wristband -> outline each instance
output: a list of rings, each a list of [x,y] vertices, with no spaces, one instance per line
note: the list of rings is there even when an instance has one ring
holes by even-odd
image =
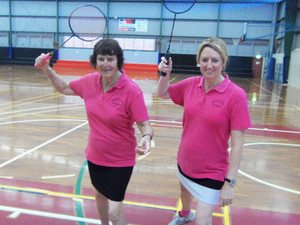
[[[150,140],[152,140],[152,136],[149,134],[145,134],[141,136],[143,137],[142,138],[148,135],[149,137],[150,135]]]

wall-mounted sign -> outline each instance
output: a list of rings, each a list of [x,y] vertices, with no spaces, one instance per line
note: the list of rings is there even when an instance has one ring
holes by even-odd
[[[119,19],[119,31],[130,31],[143,32],[147,32],[148,20],[146,19]]]

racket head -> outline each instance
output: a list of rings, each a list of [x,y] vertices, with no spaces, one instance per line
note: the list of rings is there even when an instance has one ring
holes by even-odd
[[[107,20],[103,12],[97,7],[93,5],[84,5],[77,8],[70,14],[69,19],[69,26],[74,36],[84,41],[88,41],[89,42],[94,41],[101,37],[104,33],[106,29]]]
[[[163,3],[166,8],[171,12],[177,14],[181,14],[186,12],[190,10],[194,5],[196,1],[197,0],[163,0]]]

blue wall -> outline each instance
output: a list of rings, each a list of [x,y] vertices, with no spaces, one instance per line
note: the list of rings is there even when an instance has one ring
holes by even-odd
[[[236,56],[255,56],[256,54],[269,55],[270,51],[270,44],[271,36],[256,40],[242,43],[234,44],[232,38],[241,38],[244,28],[244,23],[248,22],[247,31],[248,29],[247,38],[251,39],[272,33],[274,23],[276,16],[276,4],[265,1],[251,1],[254,2],[266,2],[264,3],[245,3],[245,0],[240,3],[218,3],[218,1],[210,1],[213,3],[196,3],[192,9],[186,13],[177,15],[177,20],[175,26],[173,41],[171,47],[170,52],[174,54],[196,54],[198,47],[202,41],[208,37],[214,36],[218,36],[224,39],[227,43],[229,51],[229,55]],[[89,2],[85,1],[38,1],[11,1],[11,30],[9,23],[9,1],[0,1],[0,43],[0,47],[9,47],[9,39],[12,43],[12,47],[19,48],[52,48],[54,40],[58,40],[61,44],[63,36],[70,33],[68,25],[68,15],[77,7]],[[127,63],[137,63],[156,64],[158,59],[158,54],[166,51],[171,30],[174,14],[170,13],[162,4],[161,1],[147,1],[139,2],[125,1],[123,2],[111,0],[108,4],[106,1],[92,1],[88,3],[99,7],[103,11],[105,15],[109,15],[109,20],[108,31],[109,37],[122,38],[128,37],[133,38],[152,38],[156,40],[157,45],[155,51],[124,51]],[[119,18],[148,19],[148,28],[147,32],[137,32],[131,31],[123,32],[118,30]],[[59,51],[59,59],[66,60],[72,60],[87,61],[88,57],[91,53],[91,49],[83,49],[61,48]]]

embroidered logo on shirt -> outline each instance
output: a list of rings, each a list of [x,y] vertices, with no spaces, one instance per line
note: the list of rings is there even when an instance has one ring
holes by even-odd
[[[213,102],[212,100],[212,105],[219,108],[223,108],[224,107],[224,103],[220,100],[214,100]]]
[[[118,98],[117,99],[113,99],[112,102],[112,104],[117,105],[121,105],[119,106],[123,105],[123,103],[122,99]]]

